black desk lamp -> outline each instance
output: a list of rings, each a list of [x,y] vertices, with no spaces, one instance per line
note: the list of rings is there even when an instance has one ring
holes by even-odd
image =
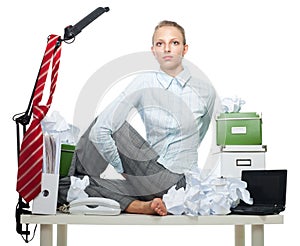
[[[97,18],[104,13],[109,11],[108,7],[102,8],[104,7],[99,7],[85,17],[83,19],[73,26],[71,25],[67,26],[64,30],[64,38],[60,40],[56,45],[60,46],[62,41],[67,43],[71,43],[75,41],[75,36],[79,34],[84,28]],[[21,144],[20,140],[21,138],[20,130],[21,124],[23,129],[23,137],[26,131],[26,127],[29,123],[32,116],[32,104],[38,78],[37,78],[30,98],[28,106],[25,112],[19,113],[14,115],[12,119],[16,122],[17,142],[17,157],[19,157]],[[18,234],[21,234],[23,238],[26,243],[30,242],[33,238],[34,234],[30,240],[28,238],[30,232],[28,228],[28,224],[26,224],[26,230],[23,230],[20,220],[22,214],[31,214],[31,211],[27,210],[30,208],[29,203],[24,202],[21,196],[19,195],[18,201],[15,214],[16,220],[16,230]],[[33,232],[35,233],[36,226]],[[23,236],[25,234],[25,239]]]

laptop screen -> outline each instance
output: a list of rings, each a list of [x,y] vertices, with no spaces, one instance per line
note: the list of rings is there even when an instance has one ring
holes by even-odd
[[[250,195],[253,199],[253,205],[274,205],[276,204],[280,206],[285,206],[286,198],[286,188],[287,170],[242,170],[242,180],[247,182],[247,189],[250,193]]]

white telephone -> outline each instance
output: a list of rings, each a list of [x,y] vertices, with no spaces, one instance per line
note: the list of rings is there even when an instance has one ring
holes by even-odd
[[[89,197],[87,198],[77,199],[73,201],[70,202],[69,207],[69,211],[71,214],[75,214],[106,215],[118,215],[121,213],[120,204],[116,201],[111,199],[99,197]]]

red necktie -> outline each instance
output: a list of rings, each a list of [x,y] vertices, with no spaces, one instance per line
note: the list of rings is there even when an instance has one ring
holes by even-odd
[[[27,202],[29,202],[37,196],[41,191],[41,183],[43,160],[43,135],[41,125],[41,121],[45,116],[50,108],[56,85],[60,60],[61,51],[60,36],[54,35],[50,35],[47,44],[35,88],[32,107],[33,118],[29,128],[24,135],[20,151],[18,163],[17,190],[23,199]],[[52,67],[50,91],[46,105],[40,105],[47,77],[47,75],[52,60]]]

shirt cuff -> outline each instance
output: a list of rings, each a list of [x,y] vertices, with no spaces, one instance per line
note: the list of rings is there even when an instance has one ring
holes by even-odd
[[[115,161],[110,163],[115,169],[118,173],[123,173],[124,172],[122,164],[120,161]]]

